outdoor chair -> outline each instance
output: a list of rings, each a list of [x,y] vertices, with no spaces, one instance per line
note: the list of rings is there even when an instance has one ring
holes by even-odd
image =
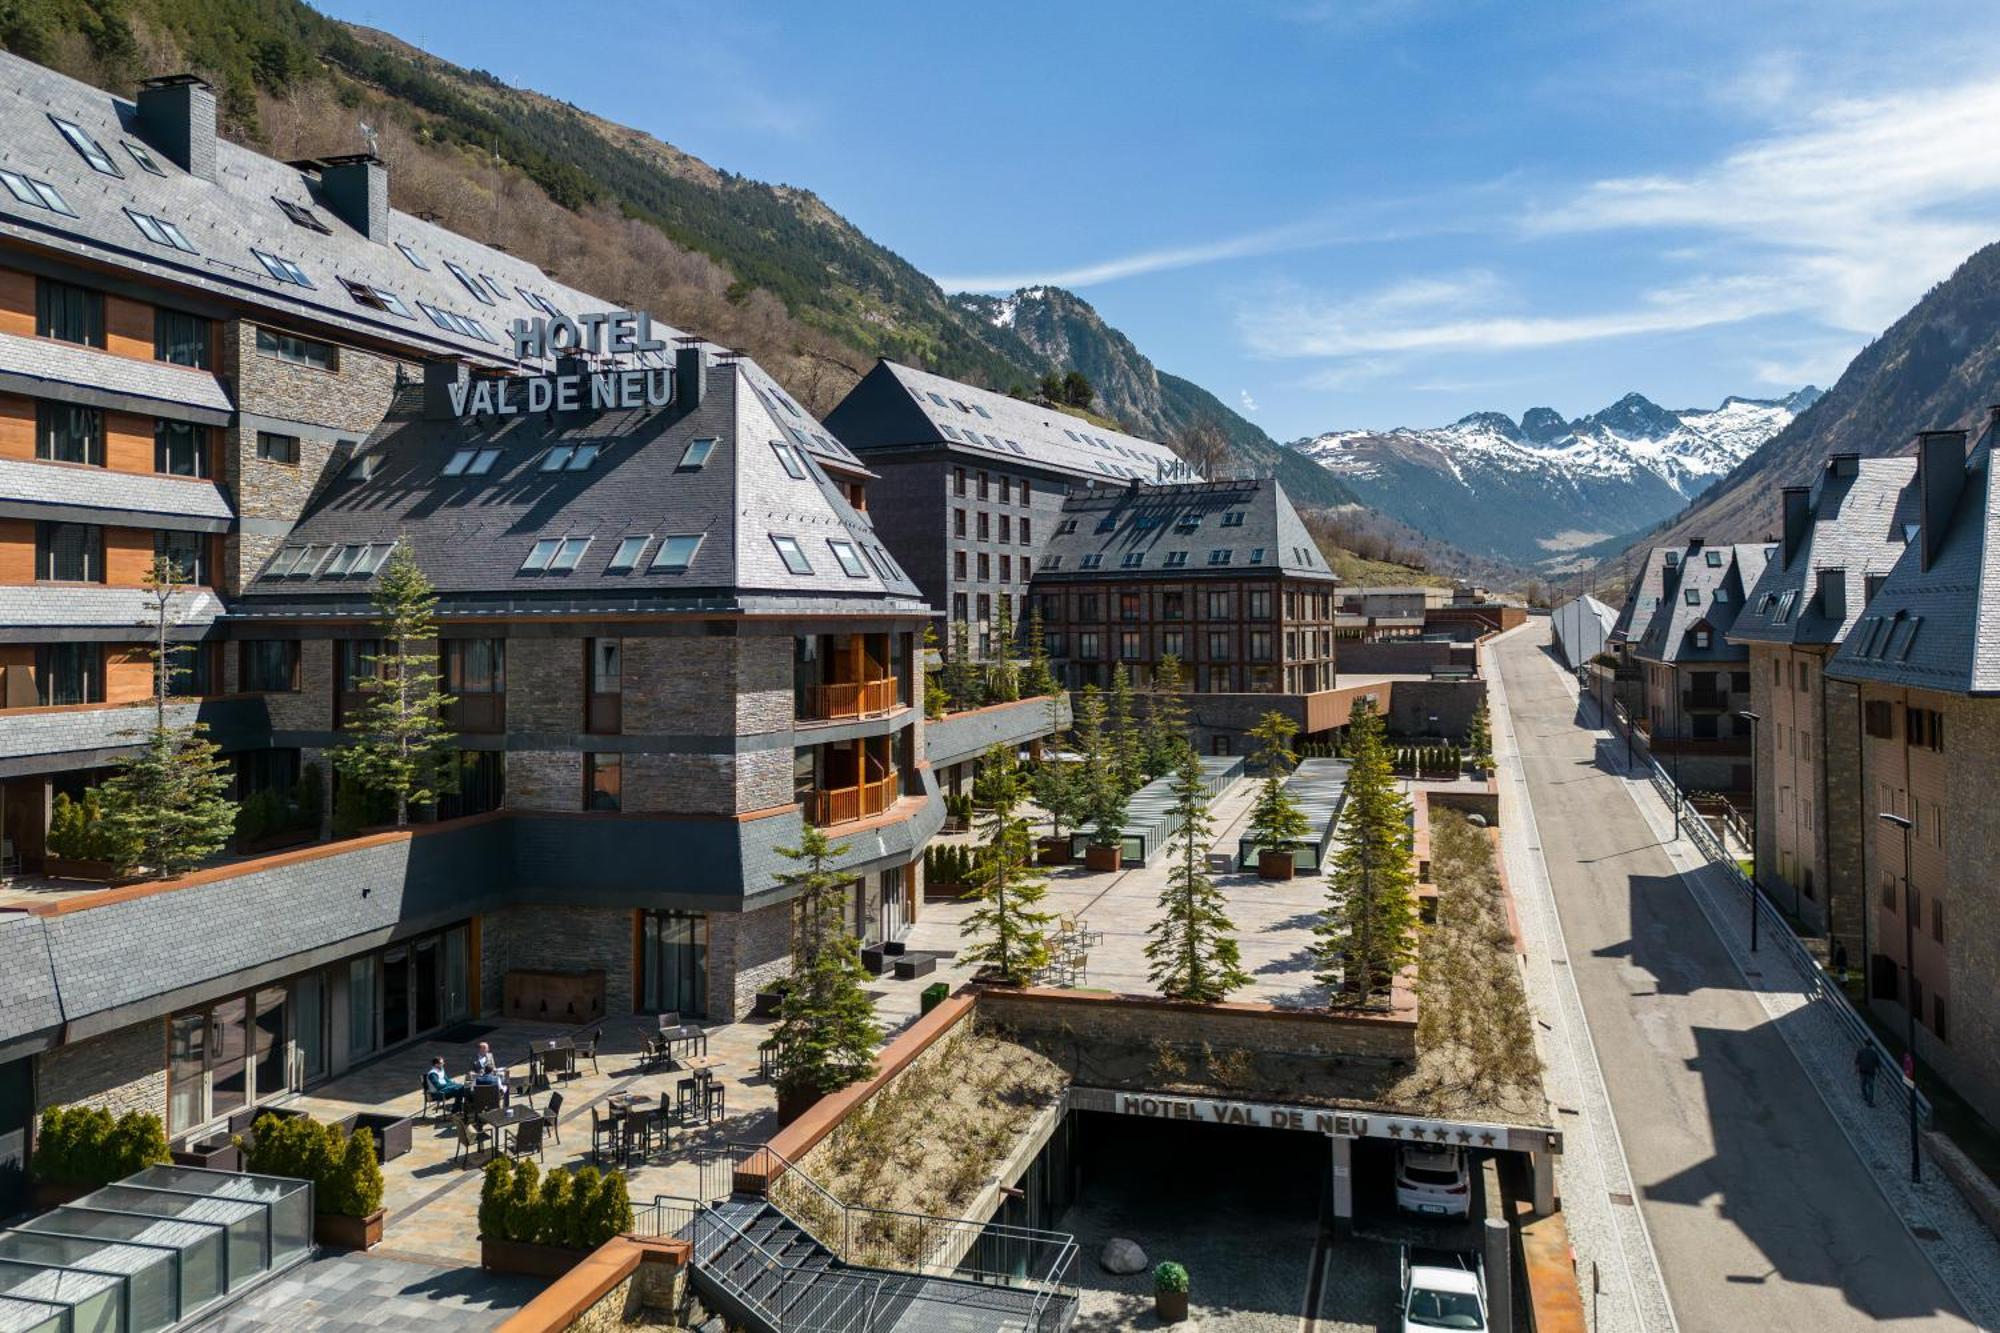
[[[696,1078],[690,1077],[679,1080],[676,1085],[676,1112],[679,1122],[684,1126],[701,1123],[700,1118],[705,1111],[705,1103],[698,1095],[698,1084]]]
[[[592,1144],[591,1153],[593,1162],[601,1161],[605,1151],[617,1148],[619,1133],[619,1118],[614,1114],[601,1115],[592,1107]]]
[[[531,1152],[544,1160],[544,1122],[538,1119],[523,1122],[512,1130],[506,1148],[508,1155],[516,1158],[524,1156]]]
[[[485,1130],[483,1126],[476,1126],[471,1117],[466,1115],[458,1115],[455,1120],[457,1135],[457,1142],[453,1162],[467,1161],[484,1148]]]
[[[533,1109],[532,1098],[536,1090],[534,1077],[530,1075],[508,1075],[507,1086],[510,1097],[519,1097]]]
[[[599,1073],[597,1061],[597,1049],[603,1038],[603,1028],[598,1028],[593,1033],[587,1045],[576,1052],[579,1057],[586,1058],[591,1062],[594,1074]]]
[[[419,1082],[422,1095],[422,1118],[429,1118],[446,1113],[454,1095],[434,1089],[430,1086],[427,1077]]]
[[[771,1037],[760,1043],[758,1049],[759,1065],[758,1070],[759,1076],[768,1080],[772,1077],[778,1050],[777,1038]]]
[[[475,1084],[470,1090],[468,1102],[470,1112],[475,1116],[485,1111],[499,1108],[502,1100],[502,1088],[495,1084]]]
[[[657,1110],[642,1111],[631,1109],[628,1105],[622,1113],[624,1150],[628,1157],[636,1145],[642,1155],[650,1149],[652,1136]]]
[[[547,1124],[550,1138],[560,1145],[559,1118],[564,1099],[563,1092],[557,1091],[552,1094],[547,1108],[543,1115]]]
[[[726,1118],[726,1108],[725,1085],[722,1081],[714,1079],[704,1079],[698,1088],[704,1102],[702,1111],[704,1123],[719,1123]]]
[[[545,1051],[542,1057],[545,1071],[552,1077],[572,1078],[578,1075],[575,1066],[576,1052],[574,1048],[556,1048]]]
[[[657,1023],[658,1029],[663,1031],[679,1027],[681,1023],[679,1012],[659,1013]]]

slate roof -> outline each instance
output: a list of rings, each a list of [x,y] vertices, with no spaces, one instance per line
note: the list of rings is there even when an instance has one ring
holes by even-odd
[[[1611,641],[1635,645],[1644,638],[1654,617],[1663,603],[1677,569],[1668,563],[1670,555],[1677,560],[1683,549],[1679,547],[1655,547],[1648,551],[1639,571],[1628,588],[1610,635]]]
[[[1149,482],[1193,478],[1196,474],[1164,444],[1100,427],[1068,413],[882,359],[826,417],[830,430],[862,454],[915,447],[941,447],[988,461],[996,458],[1099,482],[1137,479]]]
[[[1775,546],[1763,543],[1712,546],[1694,542],[1680,552],[1679,565],[1634,651],[1643,659],[1665,663],[1739,662],[1747,659],[1747,650],[1728,641],[1727,635],[1743,605],[1745,590],[1754,586]],[[1692,632],[1700,626],[1712,631],[1707,648],[1697,647]]]
[[[1553,610],[1552,622],[1555,641],[1568,665],[1574,669],[1602,651],[1608,635],[1618,618],[1618,613],[1595,597],[1587,594],[1574,599]]]
[[[0,587],[0,638],[37,642],[37,632],[54,628],[120,631],[125,638],[134,637],[134,631],[155,623],[155,612],[148,606],[152,596],[143,588],[69,584],[37,584]],[[188,589],[173,598],[171,624],[178,632],[174,638],[199,637],[188,632],[206,630],[222,612],[222,602],[208,589]]]
[[[1862,615],[1868,577],[1888,574],[1908,545],[1904,525],[1916,523],[1919,510],[1914,457],[1858,459],[1851,475],[1838,472],[1830,461],[1821,471],[1809,497],[1809,522],[1790,563],[1780,553],[1769,561],[1730,630],[1731,639],[1741,642],[1807,645],[1839,644]],[[1840,571],[1845,577],[1839,604],[1831,609],[1823,595],[1822,571]]]
[[[164,362],[142,360],[55,339],[0,333],[0,375],[14,381],[8,387],[37,396],[60,396],[46,391],[52,385],[108,390],[129,400],[128,407],[170,417],[190,417],[211,424],[233,412],[234,405],[220,378],[209,372]],[[12,196],[0,194],[10,204]]]
[[[0,914],[0,957],[8,961],[0,970],[0,1050],[9,1042],[52,1032],[60,1027],[63,1016],[43,920],[35,916],[9,912]]]
[[[2000,693],[2000,495],[1995,494],[1991,477],[1995,432],[1990,428],[1968,457],[1963,489],[1930,569],[1921,568],[1921,541],[1912,541],[1901,554],[1827,666],[1827,675],[1840,679],[1973,695]]]
[[[211,481],[152,474],[127,473],[102,468],[0,458],[0,510],[16,516],[61,517],[42,509],[72,511],[115,511],[120,514],[149,516],[148,526],[222,531],[233,516],[229,501],[218,486]]]
[[[712,367],[701,403],[690,412],[668,409],[438,420],[424,417],[421,387],[405,390],[355,460],[379,460],[364,480],[353,465],[324,490],[238,603],[235,615],[349,614],[365,604],[374,578],[328,574],[338,560],[325,550],[305,564],[309,576],[281,574],[288,552],[406,541],[446,599],[443,614],[500,609],[721,610],[923,609],[918,591],[878,542],[867,516],[853,509],[816,459],[807,459],[794,479],[784,464],[798,455],[742,362]],[[591,539],[572,570],[537,572],[523,567],[538,541],[571,537]],[[685,571],[655,570],[651,563],[669,535],[702,537]],[[445,475],[452,458],[486,447],[500,454],[485,475]],[[553,451],[593,444],[603,451],[583,470],[546,470]],[[812,572],[790,573],[772,539],[774,533],[795,538]],[[623,540],[646,537],[631,570],[608,568]],[[845,571],[829,541],[853,542],[861,573]],[[703,463],[690,467],[690,445],[705,438],[716,442]]]
[[[0,167],[54,185],[78,217],[28,205],[0,188],[0,241],[19,238],[84,256],[164,282],[311,318],[401,344],[414,356],[458,355],[493,364],[513,364],[509,325],[546,314],[522,294],[531,293],[571,316],[614,308],[621,304],[560,283],[535,265],[398,210],[388,209],[385,241],[366,238],[328,206],[318,170],[295,167],[226,141],[217,141],[215,180],[190,175],[139,132],[135,104],[13,55],[0,51]],[[86,130],[123,173],[118,177],[93,170],[53,124],[55,114]],[[175,224],[197,253],[148,241],[126,212],[127,207]],[[395,294],[410,313],[408,317],[358,304],[339,279],[360,281]],[[479,322],[492,341],[441,328],[418,308],[418,301]],[[255,249],[294,261],[314,284],[309,288],[278,280],[251,252]],[[814,423],[806,448],[851,467],[852,454]],[[294,222],[276,200],[308,208],[324,232]],[[124,146],[129,141],[147,147],[160,175],[143,170]],[[479,299],[446,268],[453,261],[483,287],[486,300]],[[798,410],[762,371],[752,371],[762,390]],[[143,373],[192,380],[186,371],[137,363]],[[648,367],[671,364],[672,348],[638,356]],[[653,335],[669,343],[682,332],[656,318]],[[399,247],[405,244],[428,268],[420,268]],[[0,350],[0,369],[15,364]]]
[[[1271,478],[1155,485],[1137,483],[1070,493],[1034,572],[1034,581],[1161,576],[1179,578],[1272,570],[1330,581],[1337,580],[1280,484]],[[1241,515],[1235,525],[1225,526],[1226,518]],[[1216,562],[1221,552],[1227,552],[1227,563]],[[1183,552],[1178,564],[1167,563]]]

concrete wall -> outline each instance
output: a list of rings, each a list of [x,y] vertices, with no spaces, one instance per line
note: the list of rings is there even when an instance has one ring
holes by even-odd
[[[1476,667],[1477,649],[1475,644],[1406,639],[1372,641],[1344,640],[1339,644],[1338,665],[1342,674],[1423,674],[1438,666]]]

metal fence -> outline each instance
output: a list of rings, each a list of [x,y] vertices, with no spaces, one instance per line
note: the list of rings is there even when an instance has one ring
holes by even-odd
[[[1792,967],[1810,1002],[1819,1004],[1842,1025],[1852,1043],[1873,1045],[1885,1069],[1900,1069],[1899,1064],[1849,999],[1837,980],[1829,976],[1794,933],[1790,924],[1765,893],[1745,875],[1720,838],[1677,787],[1670,774],[1651,753],[1623,706],[1613,703],[1609,716],[1604,716],[1602,703],[1586,691],[1586,697],[1592,697],[1614,739],[1622,740],[1664,801],[1681,812],[1680,825],[1687,837],[1729,884],[1745,896],[1746,906],[1753,898],[1760,925],[1759,940],[1776,940],[1778,951]],[[1928,1098],[1913,1088],[1919,1119],[1928,1126],[1933,1112]]]

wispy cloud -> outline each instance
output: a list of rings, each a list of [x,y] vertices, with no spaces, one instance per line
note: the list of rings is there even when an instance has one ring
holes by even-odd
[[[1242,411],[1248,414],[1254,414],[1259,410],[1257,402],[1248,389],[1240,389],[1239,394],[1239,400]]]
[[[1294,251],[1364,238],[1327,223],[1313,220],[1254,231],[1205,243],[1156,248],[1060,268],[940,276],[935,280],[947,291],[999,292],[1043,284],[1079,288],[1156,272],[1193,267],[1218,261]]]

